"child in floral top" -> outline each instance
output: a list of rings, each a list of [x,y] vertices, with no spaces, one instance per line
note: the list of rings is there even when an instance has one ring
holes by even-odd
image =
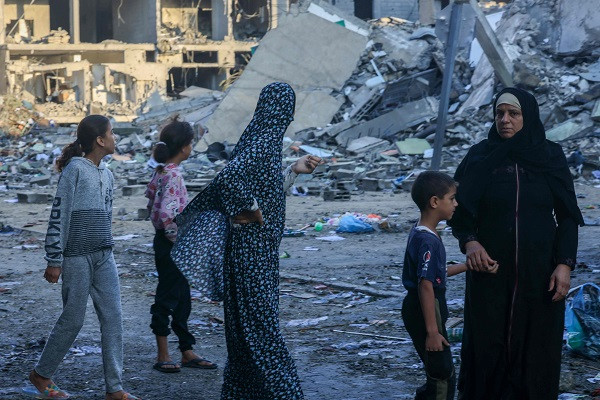
[[[193,130],[189,123],[175,120],[165,126],[161,132],[159,141],[155,146],[153,157],[159,163],[148,185],[146,192],[151,221],[156,231],[153,245],[155,253],[155,261],[159,279],[154,303],[151,307],[152,320],[150,326],[156,337],[158,351],[157,362],[152,367],[160,372],[171,373],[179,372],[181,367],[212,369],[217,368],[215,364],[195,354],[192,349],[195,339],[189,331],[187,323],[191,310],[191,298],[189,284],[171,258],[170,253],[177,236],[177,226],[174,221],[176,216],[184,209],[188,201],[187,191],[178,165],[188,158],[192,150]],[[181,365],[173,361],[169,354],[167,338],[170,332],[169,325],[169,316],[171,316],[171,326],[179,341],[179,349],[182,353]]]

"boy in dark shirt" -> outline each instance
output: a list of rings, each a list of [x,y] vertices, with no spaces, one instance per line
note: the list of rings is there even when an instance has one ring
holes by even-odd
[[[456,198],[456,183],[448,175],[438,172],[428,171],[420,174],[415,181],[410,195],[421,211],[420,219],[410,233],[405,254],[402,281],[408,293],[403,302],[402,315],[405,326],[424,365],[427,377],[426,383],[416,391],[416,399],[447,400],[454,399],[455,387],[455,378],[453,362],[445,326],[448,315],[448,311],[445,297],[446,277],[467,271],[465,263],[446,267],[446,255],[444,246],[436,230],[438,222],[451,219],[457,205]],[[487,271],[495,274],[498,268],[496,264]]]

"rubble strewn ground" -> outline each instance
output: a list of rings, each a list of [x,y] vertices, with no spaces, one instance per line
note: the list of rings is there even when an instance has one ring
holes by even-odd
[[[349,211],[380,214],[398,227],[397,232],[380,231],[369,234],[337,234],[346,240],[334,242],[321,241],[316,238],[331,236],[334,230],[325,223],[322,231],[317,232],[311,227],[304,236],[283,238],[280,250],[290,256],[281,260],[281,276],[301,276],[314,279],[309,282],[282,278],[280,288],[281,327],[297,364],[308,399],[412,399],[414,390],[423,382],[418,359],[407,339],[400,315],[402,297],[380,297],[370,292],[395,292],[402,295],[401,265],[408,229],[418,216],[407,192],[354,195],[350,201],[327,201],[315,196],[288,196],[287,226],[294,230],[319,220]],[[49,211],[47,204],[4,203],[15,196],[13,189],[3,194],[0,218],[6,226],[24,227],[22,233],[9,236],[6,227],[0,235],[0,255],[5,261],[0,280],[0,353],[4,382],[2,400],[19,399],[18,392],[39,355],[48,332],[60,312],[60,285],[52,285],[43,280],[43,236]],[[223,370],[201,371],[184,369],[182,373],[168,376],[153,370],[154,339],[149,328],[150,318],[149,310],[157,281],[150,244],[153,234],[150,221],[137,219],[137,210],[146,203],[141,195],[123,196],[119,194],[115,202],[114,235],[117,239],[115,253],[120,272],[125,332],[125,378],[128,389],[146,399],[218,399]],[[84,328],[59,370],[56,379],[61,386],[83,399],[101,398],[103,385],[97,320],[90,302]],[[198,298],[194,303],[190,324],[198,342],[198,352],[223,366],[226,354],[221,305],[201,302]],[[589,394],[598,386],[586,381],[599,373],[597,362],[576,357],[564,351],[562,392]],[[600,260],[597,250],[598,226],[588,226],[580,230],[579,265],[572,277],[573,286],[598,279]],[[600,219],[600,189],[584,185],[576,185],[578,194],[587,196],[578,200],[586,218]],[[452,317],[461,317],[465,278],[450,279],[448,298]],[[448,252],[448,260],[459,261],[463,259],[455,240],[446,231],[443,236]],[[368,293],[347,287],[368,287]],[[176,355],[176,343],[170,343],[172,354]],[[458,355],[459,343],[454,343],[454,355]]]
[[[159,131],[173,114],[209,130],[200,141],[196,152],[181,166],[191,195],[203,188],[222,169],[255,103],[260,81],[275,77],[258,73],[272,67],[278,79],[288,80],[298,88],[300,113],[282,145],[285,165],[308,153],[324,157],[328,161],[311,176],[300,176],[289,193],[287,223],[290,233],[281,243],[281,326],[296,361],[308,398],[373,399],[409,399],[421,382],[418,361],[401,322],[401,263],[407,232],[418,215],[407,194],[414,174],[430,167],[444,61],[443,48],[432,27],[391,17],[365,22],[348,16],[325,2],[299,3],[262,42],[241,78],[225,93],[191,86],[179,94],[179,99],[166,102],[156,93],[149,96],[135,121],[113,123],[118,137],[117,152],[106,160],[116,179],[114,221],[115,251],[121,278],[125,325],[125,376],[129,390],[145,399],[165,397],[218,399],[222,370],[205,372],[189,371],[167,377],[151,369],[155,345],[149,326],[149,308],[156,283],[151,244],[153,231],[145,209],[144,189],[152,170],[147,166]],[[34,104],[36,99],[3,96],[0,108],[0,256],[6,260],[0,276],[0,362],[8,388],[1,399],[14,399],[44,345],[43,341],[60,310],[60,287],[43,281],[43,237],[57,177],[52,164],[64,146],[74,140],[75,127],[52,117],[57,110],[81,117],[93,109],[80,102]],[[600,221],[600,55],[589,19],[564,1],[516,0],[507,5],[491,2],[481,3],[489,18],[501,21],[495,30],[513,65],[515,83],[535,93],[549,138],[561,143],[570,163],[576,189],[587,226],[580,229],[579,264],[572,277],[572,287],[587,282],[600,282],[600,255],[597,249]],[[489,61],[463,49],[456,60],[441,168],[451,174],[470,146],[485,137],[492,121],[491,99],[500,86]],[[99,398],[102,389],[97,322],[90,307],[85,326],[56,377],[58,383],[81,398]],[[307,26],[293,22],[315,19],[338,37],[361,41],[360,49],[352,42],[333,60],[326,59],[329,43],[312,40],[311,54],[302,66],[285,68],[273,50],[307,45],[296,40]],[[223,366],[225,357],[221,306],[197,300],[190,323],[198,340],[199,352]],[[587,381],[600,373],[597,362],[575,357],[565,349],[561,392],[591,395],[599,383]],[[370,217],[376,231],[363,234],[340,234],[331,239],[334,220],[348,211]],[[206,40],[206,35],[164,24],[162,45],[166,53],[185,43]],[[461,318],[464,278],[453,279],[449,295],[452,317]],[[552,15],[559,15],[570,21],[581,16],[585,33],[577,43],[562,41],[569,28]],[[93,112],[114,115],[135,115],[135,104],[126,102],[94,105]],[[217,132],[215,114],[224,121],[237,111],[247,113],[222,135]],[[449,260],[463,261],[454,239],[444,230]],[[53,32],[43,40],[53,44],[66,41],[65,32]],[[256,21],[237,32],[241,36],[265,28]],[[310,124],[312,112],[317,112],[322,124]],[[323,231],[314,231],[315,222],[323,223]]]

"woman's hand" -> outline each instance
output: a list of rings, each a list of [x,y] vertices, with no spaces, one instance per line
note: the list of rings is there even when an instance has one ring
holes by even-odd
[[[552,298],[553,303],[564,299],[568,293],[570,288],[570,280],[571,268],[564,264],[558,264],[550,278],[550,282],[548,291],[556,290]]]
[[[498,262],[490,258],[487,252],[481,244],[477,241],[470,241],[465,244],[466,254],[466,263],[469,270],[473,270],[479,272],[489,272],[495,268],[497,269]]]
[[[45,270],[44,274],[44,278],[50,283],[57,283],[60,275],[61,273],[61,267],[49,266]]]
[[[438,332],[433,333],[427,333],[425,346],[427,351],[444,351],[444,346],[450,346],[450,345],[443,335]]]
[[[261,225],[265,225],[264,224],[262,213],[260,209],[254,211],[246,210],[242,211],[241,213],[233,217],[232,223],[236,224],[247,224],[257,222]]]
[[[305,155],[296,161],[291,167],[292,171],[297,174],[311,174],[318,165],[324,162],[322,158],[310,155]]]

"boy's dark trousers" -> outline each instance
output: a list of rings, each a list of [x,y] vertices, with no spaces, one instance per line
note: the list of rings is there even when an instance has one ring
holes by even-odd
[[[165,235],[164,230],[157,230],[153,242],[156,266],[159,277],[159,282],[156,291],[155,302],[151,307],[152,318],[150,327],[156,336],[168,336],[170,332],[169,327],[169,316],[172,316],[171,327],[178,338],[180,352],[191,350],[195,340],[194,336],[189,332],[187,322],[191,312],[191,297],[189,284],[172,260],[170,254],[173,244]]]
[[[425,344],[427,333],[417,290],[409,290],[403,302],[402,315],[405,326],[411,338],[419,356],[424,364],[427,377],[426,384],[417,389],[415,400],[454,400],[456,380],[451,352],[449,347],[445,346],[443,351],[426,351]],[[435,289],[436,318],[438,326],[438,330],[447,340],[448,336],[445,327],[448,314],[445,298],[445,290]]]

